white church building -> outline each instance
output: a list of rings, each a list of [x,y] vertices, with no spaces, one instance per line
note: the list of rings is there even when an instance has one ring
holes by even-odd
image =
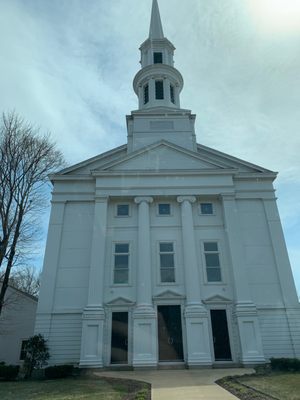
[[[52,176],[53,192],[51,212],[35,331],[44,335],[50,347],[51,364],[72,363],[85,367],[105,367],[120,366],[157,368],[161,365],[181,364],[188,367],[224,365],[250,365],[268,362],[269,357],[300,357],[300,309],[279,217],[273,185],[277,173],[196,143],[195,116],[191,111],[180,107],[180,94],[183,87],[183,79],[179,71],[173,67],[174,45],[164,36],[157,1],[153,1],[149,36],[141,46],[141,68],[134,78],[133,86],[138,99],[138,108],[126,117],[128,134],[127,144],[65,169]]]

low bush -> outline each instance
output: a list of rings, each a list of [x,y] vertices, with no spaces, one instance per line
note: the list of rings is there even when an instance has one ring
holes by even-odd
[[[3,363],[1,363],[0,368],[0,378],[2,378],[4,380],[11,381],[9,380],[14,380],[17,378],[19,371],[19,369],[20,367],[16,365],[6,365]]]
[[[48,379],[58,379],[67,377],[72,375],[74,369],[73,365],[53,365],[55,366],[50,366],[46,368],[45,369],[45,378]]]
[[[272,370],[279,371],[289,371],[291,372],[300,371],[300,359],[294,358],[271,358],[270,361]]]

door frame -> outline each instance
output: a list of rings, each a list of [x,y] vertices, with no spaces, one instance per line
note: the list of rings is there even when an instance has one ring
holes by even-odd
[[[132,313],[132,309],[127,307],[121,306],[110,307],[107,311],[108,311],[107,315],[108,319],[107,330],[107,339],[103,342],[107,345],[106,358],[106,363],[104,363],[110,367],[128,366],[132,365],[133,349],[133,345],[132,341],[133,335]],[[127,352],[128,360],[126,364],[124,363],[121,364],[111,363],[111,346],[112,324],[112,314],[115,312],[128,312],[128,347]]]
[[[218,304],[211,304],[207,305],[209,324],[210,341],[211,353],[214,357],[213,362],[213,364],[232,364],[236,362],[236,354],[233,337],[234,337],[233,328],[234,328],[232,314],[232,306],[228,304],[220,303]],[[213,336],[211,316],[211,310],[224,310],[226,314],[228,331],[231,354],[232,359],[230,360],[219,361],[219,360],[215,361],[215,354],[214,349]]]
[[[156,329],[157,351],[157,355],[158,365],[166,365],[171,364],[169,365],[184,364],[186,361],[186,332],[184,314],[184,306],[183,301],[178,301],[177,299],[175,300],[169,300],[159,301],[155,302],[155,307],[157,316],[156,321]],[[182,337],[183,357],[183,361],[159,361],[159,345],[158,324],[158,307],[161,306],[180,306],[181,323]]]

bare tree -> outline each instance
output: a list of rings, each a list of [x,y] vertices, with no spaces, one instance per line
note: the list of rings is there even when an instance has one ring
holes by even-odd
[[[37,272],[34,267],[27,266],[19,268],[11,273],[10,277],[9,282],[11,286],[33,296],[38,297],[40,286],[40,272]]]
[[[40,215],[47,203],[47,193],[45,189],[48,174],[61,167],[64,163],[62,154],[50,140],[49,134],[40,135],[38,129],[14,113],[3,114],[0,124],[0,279],[2,283],[0,294],[0,316],[1,313],[12,267],[25,257],[30,256],[30,247],[36,235]]]

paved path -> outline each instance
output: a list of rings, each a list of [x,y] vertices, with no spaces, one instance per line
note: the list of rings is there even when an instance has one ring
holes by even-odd
[[[252,373],[253,369],[193,369],[191,370],[162,370],[140,371],[113,371],[97,372],[96,375],[103,376],[130,379],[143,381],[151,383],[152,387],[152,400],[232,400],[237,398],[213,382],[220,378],[229,375],[242,375],[248,373]]]

